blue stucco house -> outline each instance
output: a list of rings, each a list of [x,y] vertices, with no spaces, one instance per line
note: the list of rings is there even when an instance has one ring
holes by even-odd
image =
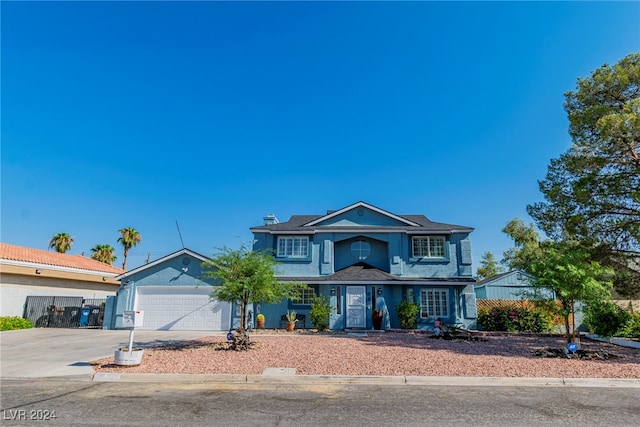
[[[430,329],[437,318],[448,324],[475,325],[476,309],[470,239],[471,227],[435,222],[422,215],[401,215],[392,213],[361,201],[338,210],[330,211],[322,215],[293,215],[287,222],[279,222],[272,213],[264,218],[264,224],[250,229],[254,236],[254,250],[272,250],[278,262],[276,275],[280,281],[299,281],[309,286],[298,298],[273,305],[257,304],[253,310],[266,316],[265,328],[279,328],[281,316],[290,310],[307,315],[313,297],[320,295],[328,297],[333,310],[330,320],[330,328],[334,330],[355,329],[371,329],[373,310],[384,311],[383,329],[400,328],[395,306],[404,299],[420,303],[419,328]],[[308,320],[300,327],[312,327]]]

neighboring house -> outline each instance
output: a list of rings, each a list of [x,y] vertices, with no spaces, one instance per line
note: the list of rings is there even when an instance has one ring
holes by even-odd
[[[105,298],[116,293],[120,282],[115,278],[125,270],[79,255],[65,254],[4,243],[0,243],[0,316],[24,316],[26,300],[28,296],[58,296],[81,297],[89,299]]]
[[[524,294],[533,290],[530,281],[534,277],[521,270],[512,270],[477,282],[474,287],[477,300],[478,299],[503,300],[518,300],[527,299]]]
[[[531,283],[535,277],[521,270],[512,270],[483,280],[476,283],[475,290],[478,310],[489,310],[494,307],[513,306],[514,304],[518,306],[527,304],[526,300],[530,299],[534,289]],[[578,330],[584,330],[581,304],[577,302],[575,316],[576,326]],[[550,291],[541,291],[542,295],[546,295],[550,297],[555,294]],[[564,330],[563,325],[557,325],[558,331]]]
[[[136,329],[155,330],[196,330],[219,331],[229,330],[231,326],[231,304],[210,299],[212,282],[203,280],[201,264],[208,258],[188,249],[182,249],[176,252],[122,274],[116,277],[122,282],[116,298],[110,298],[107,302],[104,325],[105,329],[117,329],[122,328],[123,311],[143,310],[143,326]]]
[[[398,215],[363,202],[359,202],[344,208],[321,215],[294,215],[286,222],[280,223],[272,213],[264,218],[264,225],[251,228],[254,238],[254,250],[272,250],[278,262],[276,275],[280,281],[298,281],[310,286],[294,300],[287,300],[275,305],[255,305],[255,312],[265,314],[265,328],[279,328],[281,316],[290,310],[307,315],[313,298],[317,295],[327,296],[333,309],[330,319],[330,328],[335,330],[350,329],[372,329],[372,312],[377,309],[384,311],[383,329],[400,328],[395,306],[404,299],[419,303],[421,308],[418,327],[429,330],[438,316],[444,323],[470,325],[475,324],[476,308],[471,265],[471,227],[434,222],[423,215]],[[300,327],[313,327],[308,320]]]

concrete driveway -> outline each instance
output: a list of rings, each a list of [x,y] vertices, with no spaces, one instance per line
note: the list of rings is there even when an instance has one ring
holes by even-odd
[[[115,350],[128,345],[129,337],[129,330],[68,329],[46,328],[34,328],[32,329],[0,332],[0,377],[4,379],[15,378],[34,378],[85,375],[91,376],[94,372],[88,362],[113,355]],[[202,331],[134,331],[134,346],[144,348],[172,342],[214,335],[221,335],[225,333]]]

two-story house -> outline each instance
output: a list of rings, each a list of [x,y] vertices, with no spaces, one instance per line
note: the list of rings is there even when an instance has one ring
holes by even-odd
[[[429,329],[438,317],[445,323],[470,326],[475,324],[476,312],[470,238],[471,227],[434,222],[423,215],[398,215],[363,202],[358,203],[321,215],[294,215],[286,222],[279,222],[273,214],[265,216],[263,225],[252,227],[255,250],[272,250],[278,262],[276,275],[280,281],[297,281],[307,284],[308,288],[295,299],[284,301],[279,304],[256,306],[254,312],[265,314],[267,328],[277,328],[282,314],[290,310],[307,315],[313,297],[317,295],[327,296],[333,309],[330,321],[330,329],[371,329],[373,310],[384,310],[383,328],[399,328],[399,323],[395,306],[403,299],[418,302],[420,307],[418,328]],[[311,327],[309,320],[297,327]]]

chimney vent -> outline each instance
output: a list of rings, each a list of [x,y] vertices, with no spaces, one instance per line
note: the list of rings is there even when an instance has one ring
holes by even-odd
[[[270,213],[263,218],[264,222],[264,225],[271,225],[278,224],[279,222],[275,215],[271,213]]]

